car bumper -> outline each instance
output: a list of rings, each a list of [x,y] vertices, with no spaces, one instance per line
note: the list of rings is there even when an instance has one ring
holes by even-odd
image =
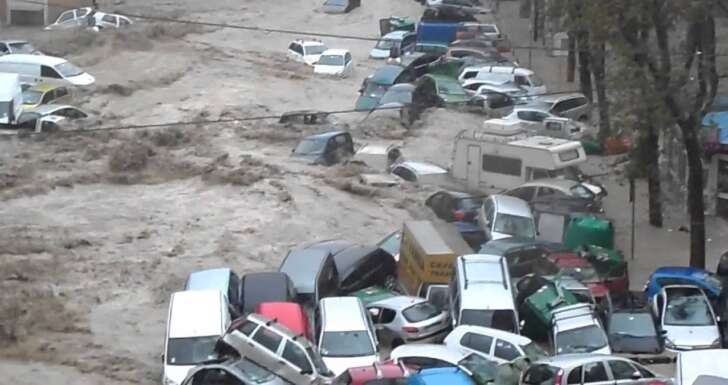
[[[421,336],[413,337],[408,337],[404,339],[408,343],[440,343],[445,337],[448,333],[448,328],[444,328],[433,333]]]

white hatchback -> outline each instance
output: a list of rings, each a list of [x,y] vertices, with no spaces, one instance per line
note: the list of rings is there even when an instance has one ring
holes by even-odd
[[[546,352],[529,338],[502,330],[479,326],[469,325],[460,325],[455,328],[448,334],[444,340],[444,344],[449,348],[459,350],[465,353],[470,352],[478,354],[499,364],[510,361],[525,356],[534,361],[543,358],[547,356]]]
[[[349,76],[353,69],[352,55],[348,50],[342,49],[328,49],[322,53],[318,60],[314,65],[314,73],[324,75],[329,75],[343,77]]]

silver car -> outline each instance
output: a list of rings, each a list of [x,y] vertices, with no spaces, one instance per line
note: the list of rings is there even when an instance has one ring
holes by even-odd
[[[588,122],[591,115],[592,105],[586,97],[580,93],[566,94],[558,94],[539,96],[536,98],[536,102],[544,105],[545,109],[552,114],[582,122]]]
[[[682,351],[698,349],[721,348],[721,337],[714,311],[705,293],[698,287],[687,285],[670,285],[662,288],[652,302],[653,310],[659,322],[664,336],[666,349],[673,351]]]
[[[200,385],[215,384],[238,385],[284,385],[288,383],[268,370],[244,358],[241,359],[233,359],[219,363],[215,363],[198,366],[190,370],[180,385]]]
[[[541,359],[535,362],[525,371],[521,378],[520,385],[542,385],[547,384],[556,385],[579,384],[612,385],[672,385],[672,379],[657,375],[634,361],[621,357],[597,354],[572,354]]]
[[[329,384],[333,379],[333,375],[324,363],[314,345],[301,335],[296,335],[283,325],[258,314],[250,314],[245,318],[239,319],[232,323],[227,332],[221,339],[224,343],[218,349],[223,355],[231,349],[240,356],[244,357],[273,372],[287,381],[297,384]]]
[[[601,323],[590,304],[576,304],[559,308],[553,311],[551,332],[549,336],[551,341],[552,350],[555,355],[574,353],[586,353],[611,354],[611,351],[606,333]]]
[[[442,341],[447,331],[449,324],[448,314],[423,298],[408,296],[395,296],[371,303],[366,306],[371,316],[382,342],[395,348],[403,343],[422,342],[430,343]]]

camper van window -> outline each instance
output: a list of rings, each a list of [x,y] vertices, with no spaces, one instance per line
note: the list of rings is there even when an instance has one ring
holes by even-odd
[[[575,150],[564,151],[559,153],[559,159],[563,162],[574,160],[579,158],[579,154],[578,150],[574,149]]]
[[[521,176],[522,160],[515,158],[510,158],[485,154],[483,157],[482,170],[502,174],[517,176]]]

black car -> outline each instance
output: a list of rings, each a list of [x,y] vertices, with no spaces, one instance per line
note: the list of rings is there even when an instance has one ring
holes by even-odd
[[[368,287],[376,285],[385,286],[396,278],[397,264],[393,256],[386,251],[376,246],[361,245],[341,240],[328,240],[309,246],[312,249],[322,249],[330,252],[333,256],[339,278],[339,287],[342,293],[350,293]]]
[[[453,191],[443,190],[435,193],[426,199],[425,205],[431,208],[432,210],[439,218],[448,222],[461,221],[474,221],[477,215],[479,209],[482,204],[482,197],[478,197],[467,193]]]
[[[613,311],[608,315],[606,324],[610,347],[614,353],[644,354],[659,354],[663,352],[664,344],[654,318],[650,309],[646,307],[640,308],[620,309]]]
[[[313,135],[303,138],[292,152],[293,157],[300,158],[313,164],[333,165],[353,156],[354,152],[353,140],[350,133],[343,131],[332,131]]]
[[[292,302],[296,300],[297,294],[295,287],[293,283],[286,273],[279,272],[256,272],[245,274],[241,280],[241,309],[244,314],[254,312],[257,305],[263,302]]]
[[[325,13],[339,14],[340,13],[347,13],[357,7],[361,6],[361,0],[326,0],[322,7],[322,11]]]

